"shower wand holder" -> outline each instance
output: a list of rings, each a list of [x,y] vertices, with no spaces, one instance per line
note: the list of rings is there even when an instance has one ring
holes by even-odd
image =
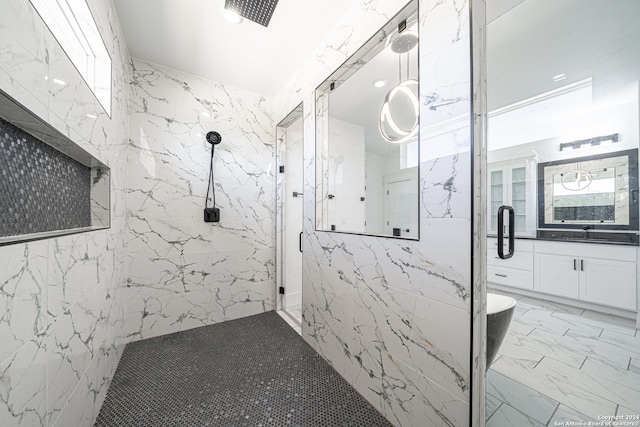
[[[205,208],[204,211],[204,222],[208,223],[211,222],[219,222],[220,220],[220,209],[215,207],[211,208]]]

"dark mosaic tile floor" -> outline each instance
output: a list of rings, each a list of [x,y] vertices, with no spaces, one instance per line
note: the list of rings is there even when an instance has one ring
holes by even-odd
[[[329,365],[274,311],[263,314],[128,344],[120,362],[95,426],[190,426],[366,426],[366,427],[391,425]]]

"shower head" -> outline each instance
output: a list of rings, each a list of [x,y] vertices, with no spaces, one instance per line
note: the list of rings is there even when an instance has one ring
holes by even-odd
[[[215,145],[219,144],[222,140],[222,139],[221,135],[217,132],[213,131],[207,132],[206,139],[208,143]]]
[[[399,54],[407,53],[413,49],[418,43],[418,35],[412,31],[406,30],[399,34],[391,43],[391,49],[394,53]]]
[[[224,9],[232,10],[242,17],[248,19],[261,25],[267,27],[270,21],[279,0],[226,0]]]

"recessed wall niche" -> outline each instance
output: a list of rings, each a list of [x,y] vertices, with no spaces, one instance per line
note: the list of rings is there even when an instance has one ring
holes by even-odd
[[[110,227],[109,186],[109,168],[90,154],[0,90],[0,245],[8,244]]]

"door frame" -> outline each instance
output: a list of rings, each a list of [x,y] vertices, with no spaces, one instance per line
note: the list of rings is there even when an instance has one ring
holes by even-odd
[[[301,103],[289,113],[276,125],[275,162],[274,172],[276,176],[275,183],[275,214],[276,219],[275,224],[276,247],[275,260],[275,277],[274,298],[276,302],[276,311],[286,311],[285,302],[285,294],[280,294],[280,289],[286,287],[286,260],[285,229],[285,206],[286,190],[285,183],[286,173],[280,172],[281,166],[285,166],[286,144],[286,135],[288,127],[297,121],[303,119],[303,103]],[[304,203],[303,206],[303,214],[301,220],[302,224],[304,215]],[[302,141],[304,154],[304,136]]]

